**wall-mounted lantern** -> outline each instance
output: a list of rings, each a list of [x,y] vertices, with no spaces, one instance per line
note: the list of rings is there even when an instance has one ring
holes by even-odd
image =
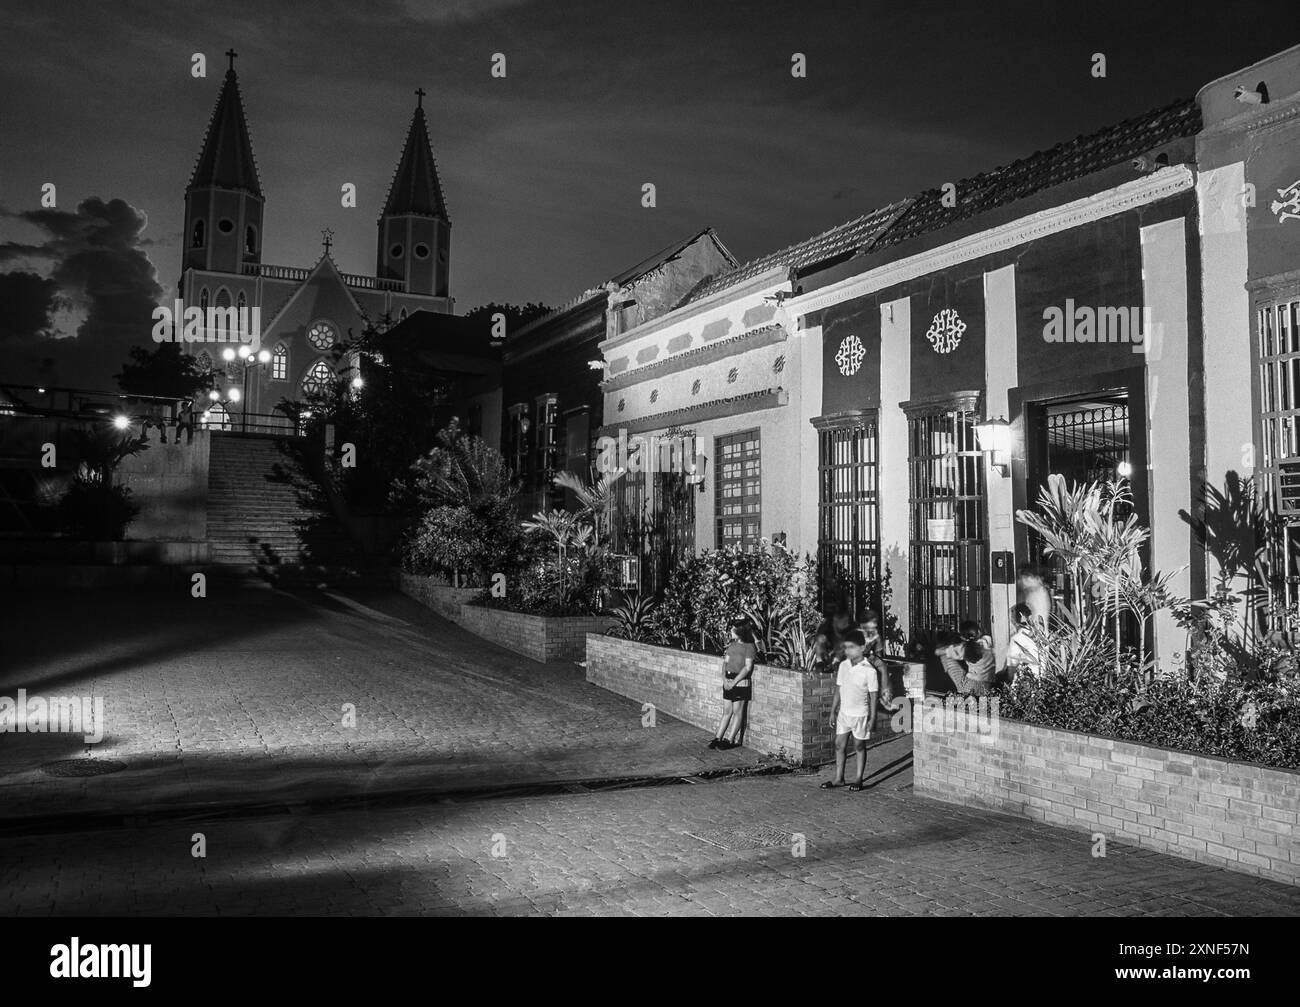
[[[1004,417],[993,417],[975,425],[975,429],[981,451],[987,455],[991,466],[1005,477],[1009,475],[1011,440],[1011,427]]]
[[[700,493],[704,493],[708,458],[702,454],[697,454],[689,464],[686,470],[686,477],[689,484],[697,488]]]

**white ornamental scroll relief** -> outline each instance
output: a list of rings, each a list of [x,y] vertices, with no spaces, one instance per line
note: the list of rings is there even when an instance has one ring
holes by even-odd
[[[834,358],[842,375],[848,377],[857,373],[865,356],[865,350],[862,343],[856,335],[849,335],[843,339]]]
[[[1285,199],[1272,202],[1270,209],[1273,213],[1278,215],[1278,222],[1281,223],[1291,219],[1300,220],[1300,178],[1289,187],[1277,190],[1278,194]]]
[[[943,354],[951,352],[957,348],[967,327],[954,309],[943,309],[935,315],[931,325],[926,334],[927,339],[936,353]]]

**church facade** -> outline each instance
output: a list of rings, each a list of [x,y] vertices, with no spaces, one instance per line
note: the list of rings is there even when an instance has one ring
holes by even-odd
[[[225,371],[224,393],[207,414],[208,423],[223,425],[247,415],[265,426],[279,401],[299,399],[356,364],[337,360],[333,349],[373,325],[382,328],[399,323],[418,310],[450,315],[454,304],[449,292],[450,222],[431,150],[421,91],[389,191],[378,221],[375,275],[341,273],[330,256],[330,232],[326,231],[323,254],[308,268],[264,263],[263,258],[265,194],[261,185],[234,66],[234,52],[228,52],[230,61],[185,197],[184,254],[179,294],[186,308],[199,307],[207,319],[209,308],[257,308],[260,312],[260,347],[267,359],[223,360],[220,353],[235,337],[222,331],[205,332],[205,342],[183,343],[204,367]]]

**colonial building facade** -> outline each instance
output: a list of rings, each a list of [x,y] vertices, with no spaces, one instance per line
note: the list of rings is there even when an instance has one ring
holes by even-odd
[[[711,469],[697,497],[694,548],[746,545],[783,533],[794,548],[819,554],[823,578],[859,605],[879,603],[883,574],[893,583],[892,611],[912,635],[977,620],[1005,646],[1018,566],[1051,563],[1014,512],[1033,503],[1049,472],[1080,480],[1128,480],[1134,509],[1152,532],[1144,563],[1174,576],[1174,591],[1199,598],[1213,570],[1180,511],[1195,514],[1204,484],[1256,465],[1271,498],[1285,504],[1289,460],[1300,470],[1300,216],[1300,50],[1294,49],[1211,85],[1199,95],[954,184],[924,192],[720,277],[672,312],[606,340],[605,434],[692,432]],[[1157,656],[1182,650],[1182,631],[1164,615],[1154,626]],[[1271,101],[1254,103],[1240,94],[1266,82]]]
[[[587,480],[594,460],[593,448],[604,414],[600,385],[603,369],[599,348],[602,342],[631,327],[647,324],[673,308],[714,277],[737,267],[736,261],[712,229],[707,228],[660,251],[591,288],[559,308],[507,335],[503,351],[504,387],[503,451],[524,482],[523,508],[528,514],[564,503],[563,495],[554,489],[553,475],[566,470]]]
[[[368,276],[340,273],[331,258],[328,232],[321,257],[309,268],[272,265],[262,262],[265,203],[234,67],[234,53],[231,58],[186,194],[183,270],[178,287],[186,308],[260,308],[260,345],[270,354],[267,362],[220,359],[226,332],[205,332],[214,342],[184,344],[205,366],[225,369],[228,385],[246,395],[235,402],[232,395],[214,407],[209,420],[219,424],[240,413],[269,414],[281,399],[293,400],[331,380],[340,369],[330,350],[371,325],[397,324],[416,310],[450,313],[454,305],[449,293],[450,223],[433,156],[420,92],[390,189],[378,220],[376,274]]]
[[[1300,45],[1205,86],[1198,95],[1205,126],[1197,138],[1197,196],[1201,225],[1201,272],[1204,291],[1204,395],[1207,403],[1232,405],[1213,411],[1213,422],[1206,425],[1205,474],[1211,485],[1222,486],[1229,472],[1254,478],[1265,502],[1290,522],[1293,543],[1297,533],[1300,501],[1293,486],[1300,459]],[[1289,547],[1272,559],[1286,574],[1286,600],[1293,609],[1298,599],[1294,549]]]

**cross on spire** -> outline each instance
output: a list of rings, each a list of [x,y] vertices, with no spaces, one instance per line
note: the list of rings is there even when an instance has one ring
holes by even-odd
[[[326,255],[329,255],[332,243],[333,231],[328,228],[321,230],[324,249]]]
[[[420,86],[415,92],[417,96],[417,107],[422,107],[422,99],[426,93],[424,89]]]
[[[232,49],[227,50],[225,54],[229,59],[229,65],[228,69],[233,72],[234,66],[234,59],[238,54]]]

